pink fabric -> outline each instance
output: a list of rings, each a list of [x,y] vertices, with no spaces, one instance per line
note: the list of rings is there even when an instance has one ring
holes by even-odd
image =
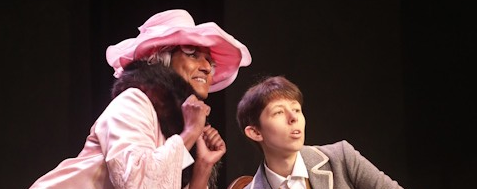
[[[181,185],[181,175],[184,155],[189,155],[180,136],[174,135],[166,140],[161,132],[155,110],[146,95],[138,89],[130,88],[123,92],[112,101],[92,127],[83,149],[77,157],[64,160],[55,168],[37,180],[30,188],[35,189],[45,188],[52,189],[102,189],[151,188],[178,189]]]
[[[158,13],[147,20],[143,25],[138,28],[140,33],[137,37],[124,40],[115,45],[109,46],[106,51],[106,58],[109,64],[115,71],[114,76],[118,78],[122,74],[123,68],[133,60],[140,58],[150,53],[152,49],[163,46],[172,45],[191,45],[209,47],[211,51],[211,55],[216,63],[216,69],[213,78],[213,82],[208,92],[215,92],[223,89],[230,85],[236,78],[240,67],[244,67],[250,65],[251,61],[251,56],[246,46],[224,31],[216,24],[211,22],[195,25],[193,18],[184,10],[177,9],[175,10],[170,10]]]

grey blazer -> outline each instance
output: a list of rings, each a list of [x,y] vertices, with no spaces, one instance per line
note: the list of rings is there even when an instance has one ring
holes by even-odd
[[[401,189],[403,188],[395,181],[381,171],[368,160],[359,153],[351,144],[344,140],[333,144],[318,146],[304,146],[300,152],[303,158],[308,171],[310,184],[313,189]],[[263,162],[259,167],[253,179],[244,189],[271,189],[266,177]]]

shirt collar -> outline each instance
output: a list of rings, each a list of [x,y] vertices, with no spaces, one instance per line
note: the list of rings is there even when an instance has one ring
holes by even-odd
[[[291,174],[287,178],[280,175],[269,169],[265,163],[262,164],[264,164],[266,176],[271,187],[272,188],[279,188],[284,181],[286,180],[295,179],[308,178],[308,173],[303,159],[300,153],[301,152],[297,152],[297,157]]]

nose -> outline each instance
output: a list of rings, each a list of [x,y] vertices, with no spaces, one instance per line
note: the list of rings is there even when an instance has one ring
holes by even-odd
[[[298,120],[298,116],[296,112],[292,111],[288,111],[289,113],[288,118],[288,122],[290,125],[296,123]]]
[[[213,68],[210,61],[203,57],[199,61],[199,70],[205,73],[205,74],[209,74],[212,73],[213,69]]]

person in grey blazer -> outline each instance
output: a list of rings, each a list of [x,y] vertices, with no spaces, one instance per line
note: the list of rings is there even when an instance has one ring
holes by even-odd
[[[256,144],[263,154],[264,158],[252,180],[245,188],[250,189],[319,189],[323,188],[330,189],[393,189],[403,188],[397,182],[381,171],[362,155],[349,143],[345,140],[331,144],[310,146],[304,145],[305,133],[305,117],[302,111],[303,96],[298,86],[282,76],[266,77],[248,89],[241,99],[237,107],[237,119],[239,127],[246,137]]]

